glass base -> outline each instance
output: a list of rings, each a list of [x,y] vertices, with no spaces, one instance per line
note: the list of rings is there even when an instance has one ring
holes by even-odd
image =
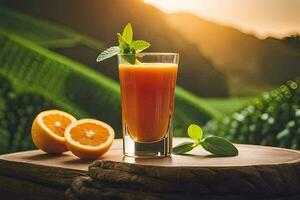
[[[172,151],[172,134],[167,134],[164,138],[158,141],[145,143],[143,142],[137,142],[132,139],[129,135],[124,135],[123,138],[123,152],[125,156],[127,156],[137,158],[149,158],[166,157],[171,155]]]

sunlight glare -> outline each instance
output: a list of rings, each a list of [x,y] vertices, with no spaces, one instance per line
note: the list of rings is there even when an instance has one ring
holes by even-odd
[[[197,6],[197,0],[185,0],[187,1],[181,0],[144,0],[144,2],[149,4],[154,5],[160,9],[164,11],[169,13],[173,12],[184,11],[192,11],[194,6]]]
[[[278,1],[268,0],[263,1],[257,0],[245,0],[241,2],[238,0],[144,0],[144,2],[152,5],[167,13],[182,12],[189,12],[199,16],[199,17],[225,25],[232,26],[249,33],[254,33],[259,37],[264,38],[271,35],[281,37],[288,34],[300,32],[300,26],[299,22],[300,16],[300,1],[296,0],[276,0]]]

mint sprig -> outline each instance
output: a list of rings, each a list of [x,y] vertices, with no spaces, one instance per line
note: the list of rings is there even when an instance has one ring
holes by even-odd
[[[188,133],[189,137],[194,141],[192,142],[185,142],[175,146],[173,149],[173,153],[176,154],[183,154],[188,152],[200,145],[207,151],[217,156],[234,156],[238,155],[238,149],[231,143],[227,140],[223,138],[215,136],[210,136],[203,139],[202,140],[203,134],[202,128],[195,124],[191,124],[188,128]]]
[[[147,42],[143,40],[133,40],[133,32],[132,27],[130,23],[128,23],[123,30],[122,34],[118,33],[117,34],[118,41],[119,45],[118,46],[114,46],[107,49],[100,53],[100,54],[97,58],[97,62],[99,62],[114,56],[118,54],[125,54],[121,56],[125,61],[131,64],[139,63],[134,53],[138,53],[150,47],[150,43]]]

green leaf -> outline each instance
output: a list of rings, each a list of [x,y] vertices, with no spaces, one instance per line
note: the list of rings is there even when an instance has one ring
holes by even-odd
[[[133,39],[133,32],[132,27],[130,23],[128,23],[125,27],[123,31],[122,36],[124,39],[126,43],[131,44]]]
[[[231,143],[225,139],[220,137],[212,136],[205,138],[201,143],[202,147],[207,151],[215,155],[220,156],[234,156],[238,155],[238,149]]]
[[[195,143],[193,142],[184,142],[180,144],[175,146],[173,149],[173,153],[176,154],[182,154],[190,151],[195,147]]]
[[[189,137],[196,141],[198,143],[200,143],[203,135],[203,131],[202,131],[201,127],[195,124],[191,124],[188,128],[188,133]]]
[[[119,52],[120,54],[120,48],[118,46],[114,46],[112,47],[111,47],[107,49],[100,53],[101,54],[97,57],[96,61],[99,62],[111,57],[112,57],[118,54]]]
[[[150,47],[150,43],[147,42],[143,40],[136,40],[132,42],[132,48],[135,49],[136,52],[140,52]]]
[[[124,50],[126,47],[127,46],[128,46],[126,43],[126,42],[120,33],[117,33],[119,45],[120,51],[121,53],[125,53]]]

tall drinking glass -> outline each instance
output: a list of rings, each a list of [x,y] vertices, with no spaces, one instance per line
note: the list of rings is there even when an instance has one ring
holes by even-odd
[[[121,91],[122,111],[123,143],[123,149],[124,155],[134,157],[164,157],[169,156],[172,152],[172,119],[174,115],[174,100],[178,66],[179,54],[175,53],[139,53],[137,54],[122,54],[118,55],[119,73]],[[133,61],[135,60],[135,64],[129,64]]]

